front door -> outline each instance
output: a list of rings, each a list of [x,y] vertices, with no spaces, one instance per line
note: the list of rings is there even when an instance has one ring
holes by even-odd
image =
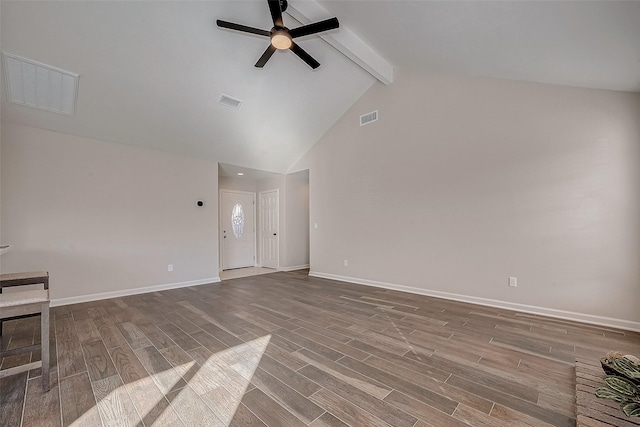
[[[278,269],[278,227],[279,223],[278,214],[278,189],[265,192],[260,192],[259,197],[259,203],[260,209],[259,213],[260,231],[260,245],[261,263],[262,267],[274,268]]]
[[[222,270],[255,266],[255,193],[228,191],[221,191],[220,232],[222,244]]]

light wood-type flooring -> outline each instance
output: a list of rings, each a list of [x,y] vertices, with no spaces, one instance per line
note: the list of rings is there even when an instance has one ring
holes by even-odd
[[[575,357],[595,360],[611,349],[640,354],[640,334],[399,292],[308,277],[305,271],[233,279],[219,283],[52,308],[51,322],[51,391],[42,393],[39,370],[1,379],[0,426],[154,426],[365,426],[433,427],[462,426],[575,426]],[[12,348],[39,340],[38,317],[6,322],[2,346]],[[3,369],[17,364],[19,355],[2,360]]]

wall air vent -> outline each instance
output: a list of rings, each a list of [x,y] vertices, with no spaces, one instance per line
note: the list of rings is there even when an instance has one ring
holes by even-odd
[[[44,64],[10,54],[2,52],[7,98],[9,102],[70,116],[75,114],[79,75]]]
[[[374,111],[360,116],[360,126],[362,126],[378,120],[378,110]]]
[[[232,108],[237,109],[241,106],[242,102],[241,100],[237,99],[223,93],[220,97],[218,101],[221,104],[228,107]]]

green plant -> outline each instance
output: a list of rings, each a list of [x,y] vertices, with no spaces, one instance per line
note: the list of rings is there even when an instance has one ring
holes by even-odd
[[[634,362],[632,359],[638,360],[632,356],[621,356],[614,354],[612,358],[609,353],[602,363],[606,362],[607,368],[605,372],[614,374],[604,377],[605,387],[598,388],[594,394],[599,398],[609,399],[620,403],[620,407],[626,416],[631,417],[640,417],[640,365]]]

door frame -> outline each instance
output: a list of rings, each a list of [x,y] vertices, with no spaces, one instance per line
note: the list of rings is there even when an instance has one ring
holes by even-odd
[[[253,216],[254,220],[253,229],[253,239],[254,249],[253,253],[254,263],[254,267],[258,266],[257,263],[257,227],[256,204],[256,192],[251,192],[236,190],[230,190],[220,189],[219,192],[218,233],[219,247],[219,272],[223,271],[224,259],[223,240],[221,237],[223,236],[222,215],[222,197],[223,193],[228,193],[248,195],[253,195]]]
[[[280,224],[280,205],[279,188],[276,188],[268,190],[260,191],[258,194],[258,202],[255,207],[261,206],[261,200],[263,193],[268,193],[275,192],[277,199],[277,237],[277,254],[276,265],[275,269],[280,271],[280,263],[279,265],[280,257],[280,239],[281,235]],[[261,240],[263,235],[260,235],[260,261],[259,266],[263,267],[263,258],[262,244]],[[267,268],[272,268],[271,266]],[[259,231],[262,233],[262,230]],[[257,211],[260,212],[260,210]]]

